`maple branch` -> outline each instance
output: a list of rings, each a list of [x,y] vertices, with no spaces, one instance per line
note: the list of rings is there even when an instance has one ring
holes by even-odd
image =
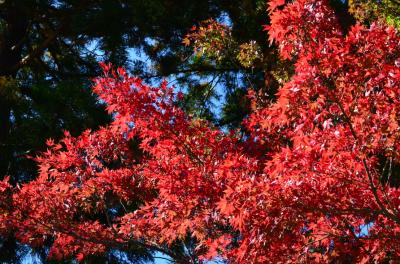
[[[374,215],[379,213],[370,208],[351,208],[340,210],[339,210],[335,208],[323,209],[325,208],[319,208],[315,207],[310,211],[322,213],[325,215],[332,214],[332,213],[335,215],[349,215],[356,214],[360,215],[365,214],[370,214]],[[304,208],[303,210],[306,211],[309,207],[303,204],[302,204]]]
[[[373,178],[366,160],[365,157],[362,157],[362,162],[368,178],[373,195],[376,201],[381,209],[383,214],[390,219],[391,219],[397,223],[400,223],[400,219],[395,215],[389,211],[380,199],[378,194],[378,190],[374,183]],[[343,106],[340,102],[341,101],[337,100],[335,96],[333,95],[334,98],[336,103],[339,107],[341,111],[344,116],[344,121],[346,122],[350,129],[352,135],[356,142],[360,141],[359,140],[356,132],[355,131],[350,118],[345,111],[344,107]]]
[[[145,244],[140,242],[136,240],[133,240],[129,238],[127,238],[118,233],[118,232],[115,228],[107,211],[108,211],[108,208],[106,203],[105,213],[106,217],[106,220],[112,231],[115,237],[119,238],[127,242],[127,243],[131,243],[132,241],[135,243],[141,243],[142,246],[148,248],[149,246],[149,244]],[[167,255],[174,259],[180,259],[177,255],[169,251],[167,251],[163,249],[157,245],[151,245],[150,247],[155,250]],[[195,263],[195,261],[193,258],[193,257],[189,252],[189,256],[192,262]]]
[[[355,233],[354,230],[353,226],[346,220],[348,219],[345,219],[343,220],[347,227],[350,233],[352,234],[354,240],[355,239],[358,243],[360,240],[360,236]],[[373,258],[373,257],[370,251],[365,248],[364,244],[361,244],[362,249],[369,255],[372,260]]]
[[[400,219],[397,216],[390,212],[388,210],[379,197],[378,190],[374,184],[373,177],[370,171],[365,157],[362,157],[362,161],[364,169],[366,172],[371,190],[375,199],[383,214],[390,219],[396,222],[396,223],[400,223]],[[347,114],[343,106],[338,98],[332,93],[330,93],[334,101],[338,106],[344,117],[344,121],[348,126],[353,137],[358,144],[359,139],[357,134],[354,128],[350,118]],[[330,91],[335,90],[336,84],[331,80],[323,75],[322,72],[323,72],[319,63],[315,63],[317,68],[320,73],[319,76]],[[315,44],[319,44],[310,36],[306,34],[306,40]],[[313,48],[311,51],[316,55],[315,51]]]
[[[43,226],[50,230],[68,235],[73,237],[78,240],[84,241],[85,242],[94,243],[116,248],[124,249],[131,244],[141,247],[160,252],[171,257],[172,259],[176,260],[180,263],[187,263],[183,260],[181,262],[181,258],[177,255],[170,251],[166,250],[162,248],[157,245],[150,244],[136,240],[129,239],[125,239],[120,236],[116,236],[127,242],[125,243],[118,243],[118,242],[101,239],[101,240],[93,237],[87,238],[76,232],[71,230],[66,229],[58,225],[51,226],[44,223],[32,217],[29,218],[35,222],[35,223]]]
[[[70,228],[68,229],[62,226],[63,222],[58,222],[51,224],[47,224],[38,219],[30,214],[25,214],[23,210],[16,206],[15,208],[19,210],[21,214],[22,219],[18,219],[19,222],[24,222],[27,218],[34,222],[35,224],[43,226],[45,229],[50,230],[56,233],[61,233],[72,237],[78,240],[85,242],[94,243],[107,246],[113,248],[118,248],[123,250],[132,245],[139,247],[146,248],[152,250],[157,251],[169,256],[176,261],[183,264],[187,263],[187,259],[185,259],[185,256],[180,256],[169,250],[167,250],[154,243],[151,244],[134,239],[122,237],[114,228],[111,224],[111,221],[107,213],[106,214],[108,224],[113,228],[113,233],[116,239],[112,240],[106,239],[103,236],[103,239],[98,239],[98,238],[81,234],[73,230],[73,226],[68,223],[67,224]],[[56,207],[52,207],[53,212]],[[118,243],[118,239],[123,240]]]
[[[391,209],[397,214],[399,214],[399,212],[397,209],[390,200],[386,191],[385,192],[385,187],[383,183],[382,182],[378,185],[380,185],[381,192],[383,193],[386,202],[391,205]],[[390,181],[392,173],[392,158],[390,158],[389,161],[387,161],[381,173],[380,179],[383,179],[386,168],[387,162],[389,162],[389,167],[388,171],[389,175],[388,176],[386,185],[389,186],[390,186]]]
[[[190,157],[198,162],[198,165],[204,165],[204,161],[200,159],[197,155],[195,155],[190,146],[187,145],[186,141],[182,140],[179,140],[179,134],[175,131],[172,129],[169,131],[174,135],[176,136],[177,142],[181,143],[181,144]]]

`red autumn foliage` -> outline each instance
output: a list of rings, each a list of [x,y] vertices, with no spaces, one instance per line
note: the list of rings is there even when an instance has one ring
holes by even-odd
[[[162,251],[178,261],[187,263],[219,257],[234,263],[325,262],[373,262],[398,261],[400,257],[400,191],[399,186],[400,112],[400,38],[395,29],[376,24],[367,27],[355,26],[344,36],[327,1],[311,0],[283,1],[277,0],[270,3],[272,23],[269,27],[270,39],[279,45],[282,57],[296,60],[295,74],[278,92],[276,102],[269,106],[257,108],[245,122],[250,135],[242,139],[235,132],[225,133],[204,121],[193,119],[175,105],[180,96],[164,83],[159,87],[151,87],[128,75],[122,69],[112,70],[109,65],[103,65],[104,77],[97,79],[93,90],[107,105],[115,120],[108,126],[95,131],[87,131],[75,139],[67,133],[61,143],[48,142],[49,150],[36,159],[41,170],[38,179],[13,190],[6,182],[0,182],[1,230],[12,227],[23,243],[38,245],[50,237],[56,239],[49,255],[57,259],[75,255],[80,261],[87,255],[101,253],[110,248],[125,248],[132,244]],[[189,236],[196,244],[194,251],[184,256],[176,255],[168,246]]]

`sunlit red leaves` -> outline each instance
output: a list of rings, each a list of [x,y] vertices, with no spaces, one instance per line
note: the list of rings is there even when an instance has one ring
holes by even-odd
[[[58,259],[74,256],[81,262],[87,255],[101,253],[109,248],[122,247],[132,241],[139,241],[153,250],[166,250],[176,242],[190,238],[197,243],[194,248],[195,257],[202,260],[221,257],[235,263],[324,262],[377,262],[399,259],[400,190],[382,178],[382,159],[392,166],[399,163],[400,137],[399,125],[400,99],[400,58],[399,36],[393,29],[374,24],[369,29],[356,24],[345,37],[340,31],[334,13],[325,0],[270,1],[271,23],[269,27],[270,40],[277,42],[284,58],[296,59],[295,75],[278,90],[276,101],[270,105],[257,105],[258,94],[252,93],[253,112],[245,122],[249,134],[240,139],[234,131],[226,133],[201,120],[193,120],[175,105],[180,97],[165,82],[159,87],[147,86],[140,79],[128,76],[123,69],[114,70],[110,65],[103,64],[104,76],[95,80],[94,90],[115,118],[111,124],[96,131],[87,131],[75,139],[67,133],[59,144],[48,141],[49,150],[37,158],[40,174],[37,180],[23,185],[11,195],[11,187],[6,180],[0,183],[3,229],[7,226],[15,227],[17,238],[24,243],[38,245],[50,238],[56,239],[49,255]],[[391,171],[390,177],[400,177],[397,172]],[[201,28],[205,34],[214,27]]]
[[[284,4],[285,1],[272,1],[273,7],[270,14],[271,20],[271,25],[268,29],[269,33],[269,39],[271,43],[274,41],[279,45],[282,57],[286,59],[307,51],[309,46],[313,46],[312,43],[318,43],[326,38],[339,35],[340,31],[333,12],[326,1],[304,0],[298,0],[287,4],[282,10],[276,9],[277,6]]]
[[[317,234],[322,233],[325,241],[324,250],[317,250],[313,244],[308,254],[316,261],[343,260],[347,258],[356,261],[365,260],[365,254],[372,254],[367,249],[373,243],[374,253],[381,256],[373,261],[398,257],[398,248],[391,250],[394,255],[388,257],[387,252],[387,239],[381,239],[388,233],[375,224],[381,220],[387,225],[394,226],[399,224],[397,209],[398,203],[396,196],[392,194],[396,189],[380,182],[381,172],[375,157],[389,151],[392,158],[393,153],[398,152],[399,124],[395,117],[398,113],[399,99],[387,94],[398,94],[399,88],[397,81],[391,79],[398,70],[395,65],[400,54],[398,45],[399,37],[392,29],[374,25],[369,28],[364,28],[358,25],[352,29],[348,37],[342,37],[333,30],[323,29],[329,25],[334,29],[336,24],[331,17],[332,13],[323,1],[295,1],[281,10],[275,10],[270,31],[270,38],[280,44],[284,57],[292,58],[293,53],[297,56],[296,72],[291,81],[283,86],[279,92],[277,102],[269,108],[256,111],[248,122],[255,138],[260,141],[275,143],[277,135],[283,145],[267,164],[265,172],[269,177],[269,196],[278,197],[282,205],[275,205],[284,212],[283,208],[289,208],[293,211],[286,217],[284,226],[287,228],[294,223],[309,223],[319,219],[307,233],[307,238],[312,241],[323,239]],[[364,239],[350,232],[369,222],[374,223]],[[318,27],[319,34],[315,35],[309,26],[316,22],[324,19]],[[292,242],[300,253],[305,245],[297,240]],[[300,18],[305,19],[305,23],[287,24]],[[300,238],[299,234],[292,229],[295,239]],[[391,232],[388,240],[397,241]],[[267,230],[271,228],[266,220],[264,224]],[[296,258],[292,251],[289,256]],[[303,218],[307,212],[312,213]],[[387,210],[382,216],[382,210]],[[372,233],[377,236],[370,237]]]
[[[276,8],[281,6],[285,4],[286,1],[284,0],[271,0],[273,1],[268,1],[268,11],[271,12],[275,11]]]

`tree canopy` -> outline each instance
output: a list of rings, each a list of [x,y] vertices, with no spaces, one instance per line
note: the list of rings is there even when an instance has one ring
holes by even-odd
[[[400,52],[396,1],[331,1],[325,0],[215,1],[0,1],[0,121],[3,126],[0,132],[0,172],[4,178],[0,183],[0,232],[3,241],[0,255],[4,261],[18,261],[20,245],[26,245],[54,261],[74,259],[87,262],[111,261],[110,257],[118,254],[132,261],[153,260],[156,253],[161,253],[175,263],[201,263],[212,259],[235,263],[317,262],[386,263],[400,260],[398,246],[400,166],[399,155]],[[219,95],[225,98],[215,105]]]
[[[91,91],[91,79],[101,73],[98,65],[98,61],[106,61],[125,67],[131,72],[140,76],[148,82],[158,81],[165,77],[176,80],[176,85],[188,91],[182,107],[193,114],[211,119],[215,119],[210,109],[212,106],[210,102],[216,95],[214,91],[217,81],[223,89],[228,87],[237,96],[232,96],[232,102],[240,101],[246,86],[238,83],[236,76],[240,76],[241,67],[216,65],[199,57],[192,59],[192,47],[181,44],[192,26],[208,19],[220,20],[229,17],[232,33],[240,43],[253,39],[264,40],[267,33],[262,33],[261,22],[268,20],[263,1],[243,1],[239,4],[228,1],[136,1],[132,0],[116,1],[68,1],[6,0],[0,2],[0,120],[2,126],[0,133],[0,177],[9,176],[12,184],[27,182],[37,177],[37,166],[28,156],[34,156],[46,149],[45,141],[49,138],[60,139],[65,129],[76,136],[89,127],[95,129],[111,120],[104,110],[104,106]],[[14,241],[11,237],[1,243],[0,258],[5,261],[18,261],[13,258],[18,255]],[[246,111],[241,110],[243,103],[238,106],[234,102],[228,108],[237,112],[237,117],[231,118],[226,122],[238,124]],[[211,85],[210,78],[215,79]]]

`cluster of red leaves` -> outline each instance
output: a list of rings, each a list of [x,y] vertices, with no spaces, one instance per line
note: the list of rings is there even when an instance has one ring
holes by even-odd
[[[38,245],[50,237],[56,238],[49,256],[58,259],[75,255],[80,258],[86,255],[102,253],[108,248],[128,248],[131,244],[161,251],[176,240],[185,238],[190,230],[192,237],[198,241],[198,252],[206,253],[208,244],[218,241],[224,242],[222,231],[215,229],[215,225],[228,226],[227,220],[220,217],[217,205],[228,185],[234,186],[235,178],[247,177],[246,173],[253,165],[251,160],[243,156],[241,144],[234,135],[226,135],[203,121],[189,119],[182,110],[175,106],[176,96],[166,83],[157,88],[146,86],[138,78],[129,77],[122,68],[115,72],[107,65],[103,65],[105,77],[97,79],[94,88],[100,99],[107,103],[109,112],[115,116],[112,124],[97,131],[87,131],[77,138],[72,137],[67,133],[60,144],[48,141],[49,150],[37,159],[40,169],[40,175],[36,180],[24,185],[13,196],[11,218],[18,239],[33,246]],[[170,256],[175,257],[172,252],[166,251]]]
[[[252,253],[272,259],[306,261],[330,261],[334,260],[355,262],[372,261],[376,262],[399,258],[400,251],[398,247],[400,216],[399,189],[390,185],[390,180],[384,179],[383,160],[395,166],[399,163],[400,135],[399,123],[400,117],[400,48],[399,44],[400,38],[394,29],[375,24],[368,28],[355,25],[346,37],[339,32],[333,11],[329,8],[327,1],[299,0],[288,4],[282,9],[273,11],[269,37],[280,46],[283,58],[296,58],[295,73],[291,80],[279,90],[277,101],[272,106],[257,110],[247,122],[254,139],[269,147],[274,146],[274,150],[268,154],[270,158],[265,165],[264,172],[267,176],[267,183],[259,190],[268,198],[259,202],[268,215],[262,222],[252,223],[253,231],[265,235],[265,230],[271,232],[270,237],[263,240],[267,247],[256,247]],[[400,177],[391,166],[388,177]]]
[[[276,102],[269,106],[256,109],[246,122],[250,135],[244,139],[233,133],[224,133],[206,122],[190,118],[174,103],[180,98],[164,83],[159,87],[149,87],[136,78],[130,77],[121,68],[116,71],[103,64],[105,76],[96,80],[94,91],[107,105],[115,120],[108,126],[95,131],[88,131],[76,138],[67,134],[60,144],[48,141],[49,150],[37,159],[41,176],[10,194],[11,187],[5,182],[0,183],[2,223],[15,229],[21,242],[37,245],[50,237],[56,239],[49,255],[58,259],[74,255],[80,260],[86,255],[102,253],[109,248],[123,248],[133,244],[161,251],[181,261],[193,262],[193,258],[212,258],[218,256],[237,263],[318,262],[380,262],[400,259],[400,191],[390,178],[400,177],[394,168],[399,165],[400,135],[400,38],[394,29],[376,25],[366,28],[357,25],[344,37],[339,30],[334,13],[324,0],[299,0],[288,3],[279,0],[270,2],[272,23],[269,28],[271,39],[280,46],[282,57],[296,59],[295,75],[278,92]],[[189,236],[198,246],[184,259],[168,250],[168,246]]]

